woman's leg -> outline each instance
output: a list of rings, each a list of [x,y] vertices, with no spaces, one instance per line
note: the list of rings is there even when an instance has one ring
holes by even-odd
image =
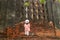
[[[27,31],[27,37],[29,35],[29,31]]]
[[[27,31],[25,31],[25,35],[27,35]]]

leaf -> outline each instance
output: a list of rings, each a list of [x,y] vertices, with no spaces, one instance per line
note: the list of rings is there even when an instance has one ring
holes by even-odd
[[[43,4],[47,1],[44,0],[39,0],[41,4]]]
[[[24,5],[25,6],[29,6],[31,4],[29,2],[25,2]]]

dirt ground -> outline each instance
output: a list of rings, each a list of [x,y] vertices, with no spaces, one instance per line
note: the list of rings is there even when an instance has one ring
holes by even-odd
[[[45,26],[41,26],[41,27],[37,26],[37,24],[33,24],[33,26],[32,27],[31,30],[32,31],[29,36],[25,36],[24,31],[23,31],[23,23],[19,24],[16,25],[16,27],[15,27],[15,32],[13,31],[14,30],[9,28],[10,30],[8,32],[11,31],[12,33],[18,33],[16,35],[18,35],[18,37],[15,38],[15,34],[14,35],[12,35],[15,39],[12,39],[12,38],[7,39],[7,40],[60,40],[60,29],[57,29],[56,27],[55,32],[54,32],[54,29],[48,29],[46,30],[46,29],[44,29]],[[23,32],[18,32],[19,30],[19,26]],[[0,40],[6,40],[6,38],[0,38]],[[36,37],[34,35],[38,35]],[[40,30],[38,31],[38,30]],[[38,27],[38,28],[37,27]],[[43,27],[43,28],[42,27]],[[35,32],[35,33],[34,33]],[[19,34],[18,34],[19,33]],[[38,37],[37,37],[38,36]]]
[[[37,36],[32,35],[30,36],[24,36],[24,32],[21,32],[19,36],[21,37],[19,37],[14,39],[12,38],[6,39],[8,38],[0,38],[0,40],[60,40],[60,30],[58,29],[56,29],[56,36],[53,32],[45,31],[47,32],[40,31],[42,32],[37,32],[36,34]]]
[[[60,29],[56,29],[56,36],[59,37],[60,37]]]

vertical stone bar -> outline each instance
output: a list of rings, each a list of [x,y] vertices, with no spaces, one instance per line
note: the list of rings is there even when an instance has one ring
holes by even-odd
[[[31,12],[31,17],[33,20],[33,7],[31,10],[32,14]]]
[[[31,15],[31,19],[33,19],[33,1],[30,2],[30,6],[31,10],[30,8],[31,13],[30,11]]]
[[[26,13],[26,17],[28,20],[28,9],[30,5],[30,2],[29,1],[25,1],[24,4],[25,9]]]
[[[36,18],[39,19],[38,14],[38,1],[36,1],[34,2],[35,6]]]
[[[26,18],[28,18],[28,7],[26,7]]]

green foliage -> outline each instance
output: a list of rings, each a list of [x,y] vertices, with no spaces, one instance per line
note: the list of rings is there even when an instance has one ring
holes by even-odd
[[[44,4],[46,1],[47,0],[39,0],[41,4]]]
[[[59,1],[60,3],[60,0],[58,0]]]
[[[29,6],[31,4],[29,2],[25,2],[24,5],[25,6]]]

